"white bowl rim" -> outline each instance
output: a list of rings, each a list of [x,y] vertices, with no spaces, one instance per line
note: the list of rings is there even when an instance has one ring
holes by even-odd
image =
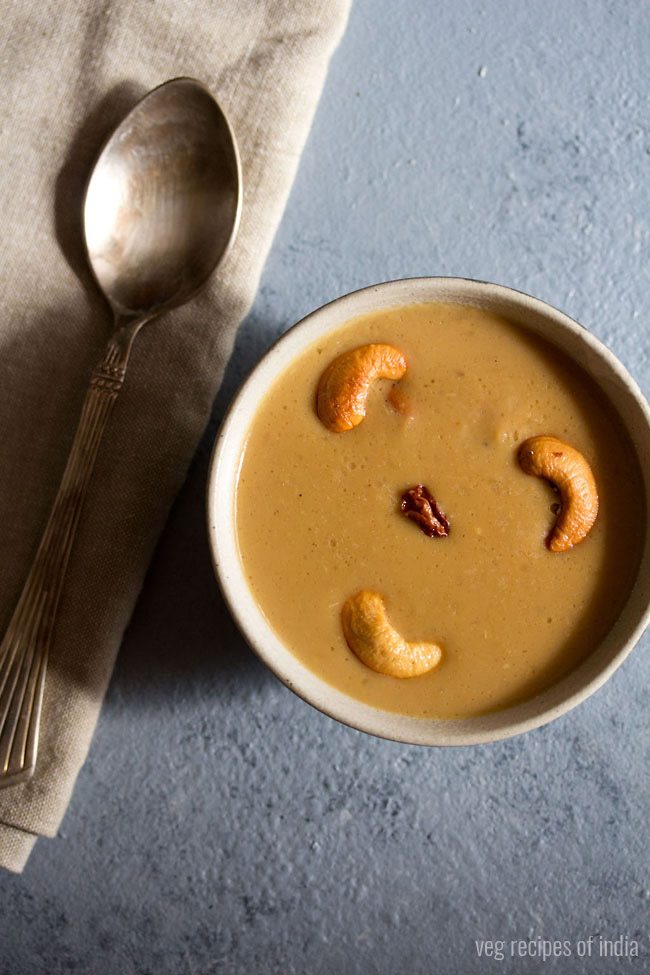
[[[216,437],[209,468],[207,490],[207,527],[215,576],[231,613],[251,648],[283,683],[313,707],[344,724],[378,737],[410,744],[456,746],[490,743],[538,728],[562,716],[597,691],[627,658],[650,621],[650,536],[646,529],[644,549],[633,590],[620,616],[600,646],[578,668],[544,692],[517,705],[473,718],[454,720],[413,717],[372,707],[333,687],[306,667],[281,641],[262,614],[247,584],[239,555],[234,518],[234,499],[239,465],[250,421],[271,384],[297,355],[325,331],[336,331],[351,319],[364,313],[364,307],[374,296],[382,297],[376,307],[383,309],[426,302],[448,301],[477,306],[501,301],[552,324],[552,343],[563,334],[584,347],[604,370],[606,380],[614,384],[636,412],[634,419],[643,435],[645,452],[650,458],[650,408],[635,380],[609,349],[582,325],[545,301],[507,286],[465,277],[428,276],[389,280],[344,294],[310,312],[281,335],[257,363],[230,404]],[[646,491],[646,523],[650,504],[650,479],[639,455]],[[594,661],[606,646],[611,658],[594,670]],[[614,403],[624,426],[634,443],[628,419]],[[593,376],[585,363],[563,350]],[[333,318],[325,330],[319,330],[322,320]],[[604,380],[593,377],[602,388]]]

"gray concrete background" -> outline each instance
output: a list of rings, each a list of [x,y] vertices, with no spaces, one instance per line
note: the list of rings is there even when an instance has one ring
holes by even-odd
[[[610,345],[648,392],[650,386],[649,281],[650,151],[648,84],[650,69],[650,6],[640,0],[356,0],[347,34],[334,61],[292,196],[252,313],[242,326],[209,434],[202,445],[158,551],[120,657],[95,737],[58,840],[40,841],[23,877],[0,876],[0,970],[7,975],[54,973],[290,973],[372,975],[496,972],[649,972],[650,743],[647,690],[650,668],[647,637],[606,688],[572,714],[541,730],[495,746],[433,751],[379,741],[338,725],[301,702],[267,673],[240,638],[213,584],[204,530],[203,497],[211,438],[235,387],[274,338],[305,312],[340,293],[390,277],[432,274],[468,275],[502,282],[538,295],[574,315]],[[486,961],[477,957],[478,939],[584,939],[596,936],[592,959]],[[638,939],[642,957],[617,961],[597,957],[598,937]]]

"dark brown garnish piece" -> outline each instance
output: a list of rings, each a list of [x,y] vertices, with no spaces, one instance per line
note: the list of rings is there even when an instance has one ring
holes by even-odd
[[[415,522],[428,537],[445,537],[449,534],[450,523],[435,499],[424,485],[420,484],[407,490],[402,496],[400,507],[405,516]]]

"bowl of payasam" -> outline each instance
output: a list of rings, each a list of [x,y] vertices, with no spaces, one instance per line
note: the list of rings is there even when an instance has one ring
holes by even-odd
[[[226,601],[251,647],[288,687],[326,714],[368,733],[416,744],[449,745],[489,742],[535,728],[570,710],[603,685],[633,648],[649,619],[650,551],[647,529],[650,488],[650,411],[637,385],[617,359],[587,330],[547,303],[505,287],[466,279],[422,278],[388,282],[347,295],[319,308],[283,335],[250,375],[228,412],[215,446],[208,487],[208,525],[216,573]]]

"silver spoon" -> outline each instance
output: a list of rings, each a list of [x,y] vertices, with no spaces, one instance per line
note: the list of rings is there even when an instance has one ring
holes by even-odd
[[[182,78],[169,81],[147,94],[121,123],[102,150],[88,184],[84,206],[84,232],[90,266],[114,313],[114,328],[103,357],[93,373],[68,461],[51,514],[24,588],[0,648],[0,788],[30,778],[35,767],[46,664],[59,599],[82,505],[108,417],[123,383],[132,342],[144,323],[193,297],[224,256],[236,234],[242,203],[241,169],[234,136],[227,119],[207,89],[194,79]]]

